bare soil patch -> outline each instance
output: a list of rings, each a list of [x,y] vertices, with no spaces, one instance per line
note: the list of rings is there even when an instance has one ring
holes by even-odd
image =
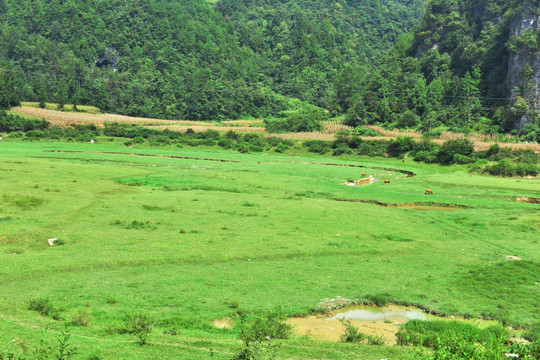
[[[229,318],[225,318],[223,319],[216,319],[212,322],[212,326],[215,328],[224,329],[228,329],[232,328],[234,324],[232,320]]]
[[[540,204],[540,198],[528,197],[516,197],[516,202],[526,203],[539,204]]]
[[[447,211],[454,211],[458,209],[469,209],[470,207],[464,205],[447,203],[423,202],[392,203],[386,203],[375,200],[349,199],[339,198],[335,198],[334,201],[349,202],[362,203],[375,205],[384,207],[388,207],[404,209],[424,210]]]

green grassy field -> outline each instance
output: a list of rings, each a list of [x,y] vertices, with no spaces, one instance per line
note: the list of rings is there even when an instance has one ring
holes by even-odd
[[[514,326],[527,326],[540,320],[540,205],[515,202],[516,197],[540,197],[540,179],[505,178],[471,175],[461,166],[442,167],[388,159],[315,157],[310,155],[246,154],[209,148],[130,148],[112,143],[83,144],[2,140],[0,146],[0,350],[14,345],[10,341],[17,337],[29,346],[35,346],[41,337],[53,342],[66,323],[27,309],[30,299],[48,298],[67,322],[81,312],[89,317],[89,325],[70,328],[80,359],[156,359],[209,358],[228,359],[241,347],[235,330],[214,328],[211,321],[236,316],[238,309],[259,314],[280,305],[286,314],[308,314],[322,298],[338,296],[361,300],[379,294],[396,303],[414,304],[441,314],[494,318]],[[277,358],[310,359],[403,359],[410,348],[319,342],[303,337],[275,341],[281,346]],[[138,346],[135,336],[116,332],[128,315],[139,311],[159,320],[146,346]],[[359,179],[362,172],[391,181],[390,185],[380,181],[368,186],[351,187],[342,185],[347,179]],[[352,164],[367,166],[363,168],[324,165],[319,163]],[[139,156],[112,152],[139,153],[185,157]],[[388,168],[407,170],[417,174],[411,178]],[[46,241],[56,237],[64,245],[49,247]],[[381,206],[381,204],[407,204],[406,208]],[[425,188],[432,188],[435,196],[424,195]],[[507,256],[518,256],[521,261],[508,261]],[[220,162],[194,158],[226,160]]]

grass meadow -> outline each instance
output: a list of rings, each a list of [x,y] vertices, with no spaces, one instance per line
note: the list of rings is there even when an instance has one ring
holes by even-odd
[[[128,147],[115,143],[80,144],[56,142],[26,142],[8,139],[0,142],[0,350],[20,346],[11,341],[16,338],[30,348],[43,339],[53,343],[68,322],[72,341],[78,347],[77,359],[230,359],[240,347],[237,330],[212,327],[214,319],[235,319],[239,310],[258,315],[280,306],[287,315],[311,314],[321,299],[338,296],[360,301],[380,295],[394,303],[416,305],[439,314],[498,319],[514,328],[540,322],[540,205],[516,202],[516,197],[540,197],[540,179],[491,177],[469,174],[463,166],[442,166],[379,158],[315,156],[311,155],[245,154],[211,148]],[[289,340],[277,340],[279,359],[404,359],[411,350],[407,347],[320,342],[295,335]],[[140,347],[134,335],[120,330],[133,313],[154,318],[155,325],[146,345]],[[361,179],[361,172],[391,181],[356,187],[342,185],[348,179]],[[40,312],[28,309],[36,299],[53,310]],[[417,176],[409,177],[390,169],[410,170]],[[321,163],[360,165],[364,168],[325,165]],[[58,238],[59,246],[48,246],[49,238]],[[183,157],[140,156],[134,153]],[[432,189],[435,195],[424,195],[426,187]]]

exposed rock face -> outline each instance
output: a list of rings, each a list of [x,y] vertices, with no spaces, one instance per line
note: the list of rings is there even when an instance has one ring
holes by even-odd
[[[511,97],[515,101],[519,95],[528,103],[530,110],[540,110],[540,53],[537,42],[535,47],[527,46],[518,46],[512,52],[510,56],[507,79],[508,86],[511,92]],[[525,38],[532,33],[537,39],[540,32],[540,5],[535,4],[532,0],[523,0],[523,10],[517,13],[510,26],[510,40],[518,45],[523,45],[515,41],[516,39]],[[529,115],[523,115],[519,121],[518,126],[520,128],[533,120]]]

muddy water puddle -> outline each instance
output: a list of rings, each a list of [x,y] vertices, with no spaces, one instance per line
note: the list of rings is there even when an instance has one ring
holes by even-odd
[[[396,333],[398,332],[400,325],[414,319],[427,321],[432,320],[457,320],[476,324],[482,327],[497,324],[493,321],[470,320],[455,318],[446,318],[428,314],[417,308],[392,305],[385,307],[362,306],[345,309],[328,314],[313,316],[302,318],[290,318],[289,322],[293,327],[297,335],[309,337],[316,340],[329,341],[339,341],[345,329],[340,320],[347,319],[364,334],[383,336],[387,345],[396,345]]]

